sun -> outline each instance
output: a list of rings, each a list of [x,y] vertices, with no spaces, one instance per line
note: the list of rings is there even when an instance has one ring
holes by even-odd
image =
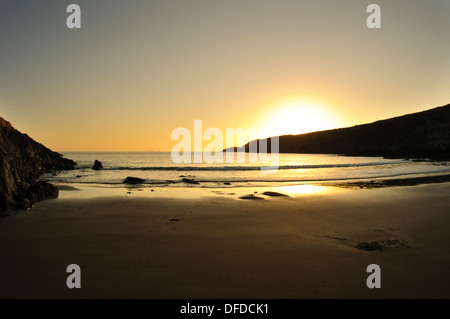
[[[340,118],[337,114],[324,104],[313,100],[291,100],[277,103],[270,108],[262,122],[262,127],[269,129],[272,136],[278,135],[299,134],[337,128],[341,126],[342,122]]]

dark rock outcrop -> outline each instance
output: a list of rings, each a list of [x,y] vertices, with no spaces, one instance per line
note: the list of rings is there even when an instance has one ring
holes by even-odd
[[[335,154],[354,156],[382,156],[386,158],[425,158],[439,160],[450,160],[450,104],[420,112],[352,127],[296,135],[284,135],[279,137],[279,153],[302,153]],[[235,151],[242,150],[249,151],[249,142],[244,147],[227,149],[223,151]],[[267,148],[270,153],[271,141],[270,137],[267,141]]]
[[[97,160],[96,159],[92,168],[94,170],[101,170],[103,167],[102,163],[99,161]]]
[[[58,188],[51,184],[43,181],[38,181],[32,185],[28,189],[17,201],[17,206],[20,208],[27,208],[32,206],[36,202],[47,199],[52,198],[56,198],[59,196],[59,192]]]
[[[262,197],[257,196],[253,194],[247,194],[249,195],[245,195],[238,197],[241,199],[256,200],[264,200],[264,198]]]
[[[124,181],[123,182],[123,183],[128,184],[140,184],[144,182],[145,180],[140,178],[134,177],[126,177]]]
[[[182,182],[189,184],[199,184],[199,182],[194,180],[195,179],[188,178],[184,178],[183,177]]]
[[[274,197],[290,197],[287,195],[282,193],[270,191],[265,191],[267,192],[263,192],[262,194],[267,196]]]
[[[37,201],[58,196],[58,189],[52,185],[42,181],[37,181],[42,174],[65,170],[74,169],[76,164],[74,161],[63,158],[61,154],[52,151],[41,144],[35,141],[27,135],[15,130],[9,122],[0,117],[0,212],[7,211],[13,209],[26,209],[30,207]]]

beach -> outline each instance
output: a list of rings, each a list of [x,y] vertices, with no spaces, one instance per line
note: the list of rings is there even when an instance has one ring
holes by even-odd
[[[449,53],[450,1],[382,1],[378,4],[358,1],[132,1],[79,1],[72,3],[44,1],[0,1],[0,70],[0,296],[15,314],[27,308],[35,314],[52,312],[50,306],[17,307],[10,299],[146,299],[143,311],[126,306],[126,317],[133,311],[171,319],[186,315],[212,315],[206,304],[216,307],[216,316],[238,315],[237,311],[224,311],[233,304],[269,304],[270,310],[258,314],[266,318],[287,318],[309,314],[296,300],[377,299],[369,310],[377,311],[380,299],[419,299],[450,299],[450,74]],[[312,302],[315,316],[325,310],[340,312],[334,305],[328,307]],[[269,300],[294,300],[294,312]],[[101,312],[108,309],[118,316],[118,308],[101,305]],[[358,308],[345,306],[345,314]],[[71,305],[67,312],[82,309]],[[213,300],[230,300],[220,305]]]
[[[189,188],[144,190],[128,188],[104,189],[61,185],[59,198],[40,202],[27,211],[13,212],[0,220],[0,298],[140,298],[163,299],[220,298],[271,299],[386,298],[449,298],[450,232],[450,182],[409,186],[370,188],[303,185],[272,189],[262,187],[235,189],[209,189]],[[68,289],[66,267],[74,263],[81,267],[81,289]],[[378,264],[381,270],[381,288],[369,289],[366,284],[367,265]],[[372,251],[358,249],[356,245],[384,239],[395,240],[405,244]],[[267,190],[274,190],[291,196],[275,197],[260,195]],[[245,193],[254,194],[263,200],[246,200],[238,198]]]

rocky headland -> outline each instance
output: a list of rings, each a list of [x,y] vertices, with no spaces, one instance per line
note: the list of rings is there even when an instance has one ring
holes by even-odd
[[[0,213],[11,210],[22,209],[26,209],[32,206],[36,202],[44,199],[57,197],[59,193],[58,189],[54,186],[46,182],[38,180],[41,175],[46,173],[50,173],[62,170],[73,170],[77,164],[73,161],[65,158],[60,154],[52,151],[46,147],[30,138],[29,136],[18,131],[7,121],[0,117]]]
[[[344,128],[294,135],[287,135],[279,136],[279,153],[301,153],[334,154],[353,156],[381,156],[387,158],[429,159],[438,160],[450,160],[450,104],[420,112],[378,121],[373,123]],[[244,147],[227,149],[223,151],[244,151],[249,152],[249,142]],[[271,152],[271,137],[267,141],[268,152]]]

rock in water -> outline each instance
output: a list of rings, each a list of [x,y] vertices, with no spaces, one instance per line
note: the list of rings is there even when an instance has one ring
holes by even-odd
[[[96,159],[92,168],[94,170],[101,170],[103,167],[102,163],[99,161],[97,160]]]
[[[182,181],[182,182],[190,184],[199,184],[199,182],[194,180],[194,179],[187,178],[183,178]]]
[[[144,182],[145,180],[140,178],[134,177],[127,177],[123,182],[123,183],[130,184],[140,184]]]
[[[30,207],[37,201],[58,196],[58,189],[52,185],[42,181],[37,182],[41,174],[64,170],[71,170],[75,168],[76,163],[72,160],[63,158],[61,154],[52,151],[41,144],[35,141],[27,135],[15,130],[10,123],[2,118],[0,118],[0,212],[7,211],[13,209],[25,209]]]

